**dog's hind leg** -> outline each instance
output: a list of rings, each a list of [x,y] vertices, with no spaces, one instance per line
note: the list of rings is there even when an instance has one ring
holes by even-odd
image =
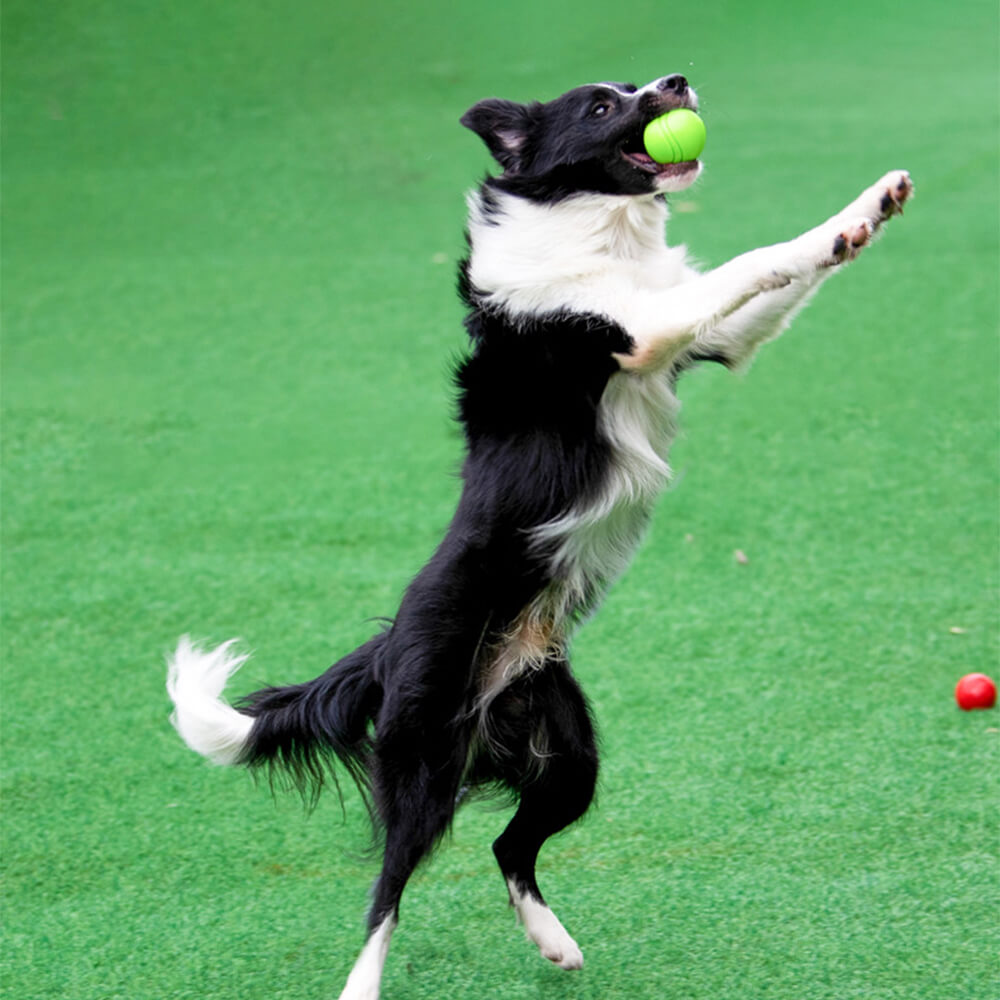
[[[410,876],[422,860],[429,855],[453,817],[468,753],[468,737],[460,731],[447,733],[436,739],[427,732],[416,732],[397,727],[387,727],[392,734],[376,743],[372,772],[372,791],[385,835],[382,870],[374,888],[373,901],[368,917],[368,937],[340,996],[340,1000],[377,1000],[390,939],[398,923],[400,899]]]
[[[385,918],[380,925],[370,932],[363,949],[356,962],[340,995],[339,1000],[378,1000],[383,969],[387,957],[390,940],[397,921],[393,916]]]
[[[527,675],[498,697],[491,708],[491,734],[497,747],[494,765],[502,780],[520,790],[520,802],[513,819],[492,846],[508,888],[510,900],[527,935],[545,958],[565,969],[582,969],[583,957],[579,947],[546,903],[535,878],[536,859],[545,840],[584,815],[593,798],[599,764],[595,736],[586,702],[565,661],[552,661],[539,671]]]

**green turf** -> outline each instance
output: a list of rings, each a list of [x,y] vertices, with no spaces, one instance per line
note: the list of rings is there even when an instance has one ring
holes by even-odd
[[[581,975],[547,967],[515,930],[487,845],[505,816],[481,805],[463,811],[451,842],[412,883],[386,972],[386,1000],[757,1000],[991,1000],[997,996],[997,713],[959,713],[951,692],[961,673],[997,669],[998,14],[993,0],[679,5],[384,3],[6,0],[3,10],[3,739],[4,997],[135,1000],[335,997],[360,943],[370,864],[359,800],[325,800],[314,815],[188,753],[168,725],[162,658],[182,631],[219,640],[241,634],[257,652],[237,687],[308,678],[369,633],[365,618],[387,613],[440,535],[458,491],[447,369],[463,344],[451,266],[462,247],[463,193],[487,168],[485,153],[456,118],[481,96],[550,97],[581,81],[685,72],[700,90],[709,137],[706,177],[681,199],[672,234],[709,264],[819,222],[891,167],[912,170],[918,198],[877,247],[831,284],[745,380],[707,368],[684,380],[678,487],[664,499],[640,558],[575,644],[575,663],[599,715],[606,754],[598,809],[543,853],[541,883],[588,957]]]

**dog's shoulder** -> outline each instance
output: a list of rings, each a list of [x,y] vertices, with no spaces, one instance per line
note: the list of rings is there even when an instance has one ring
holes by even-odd
[[[505,427],[509,432],[547,427],[575,427],[592,416],[608,381],[620,368],[613,355],[630,351],[633,342],[623,328],[605,316],[564,310],[529,316],[511,316],[505,309],[479,304],[471,306],[466,322],[471,342],[467,355],[456,368],[455,379],[459,392],[459,414],[469,430]]]

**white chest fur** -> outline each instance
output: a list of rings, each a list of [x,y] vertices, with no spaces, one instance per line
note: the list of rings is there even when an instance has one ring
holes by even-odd
[[[612,376],[600,405],[600,424],[613,449],[613,461],[602,489],[596,496],[567,511],[564,515],[535,529],[536,540],[551,546],[554,575],[561,584],[559,618],[583,602],[591,600],[626,569],[640,541],[655,500],[671,475],[666,456],[675,431],[675,416],[679,405],[664,375],[634,376],[620,374]]]
[[[515,318],[566,310],[604,315],[629,331],[635,319],[636,304],[649,290],[670,288],[682,282],[689,273],[684,248],[667,248],[664,238],[667,210],[663,199],[585,195],[552,205],[541,205],[501,193],[486,213],[477,192],[470,197],[470,278],[473,286]],[[536,539],[550,548],[559,594],[545,597],[557,620],[625,569],[640,539],[654,501],[668,479],[667,451],[674,434],[678,405],[668,374],[639,375],[621,372],[611,377],[599,406],[600,429],[612,446],[613,463],[601,493],[535,530]]]
[[[652,290],[661,290],[680,284],[690,274],[685,247],[670,248],[665,244],[666,204],[661,198],[596,195],[580,195],[555,204],[538,204],[508,194],[496,194],[487,212],[477,191],[469,196],[470,278],[475,287],[489,294],[490,300],[504,306],[511,315],[535,315],[565,309],[607,316],[629,331],[636,324],[636,303]]]

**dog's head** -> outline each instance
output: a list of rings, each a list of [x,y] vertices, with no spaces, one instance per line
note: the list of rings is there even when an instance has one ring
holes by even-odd
[[[682,190],[695,181],[702,167],[697,160],[674,164],[657,164],[643,149],[643,129],[653,118],[679,107],[697,110],[697,96],[684,77],[677,74],[658,79],[641,88],[625,83],[604,83],[578,87],[547,103],[522,104],[493,98],[476,103],[462,118],[460,122],[480,136],[504,171],[494,184],[534,200],[553,201],[581,192],[623,195],[645,195]]]

